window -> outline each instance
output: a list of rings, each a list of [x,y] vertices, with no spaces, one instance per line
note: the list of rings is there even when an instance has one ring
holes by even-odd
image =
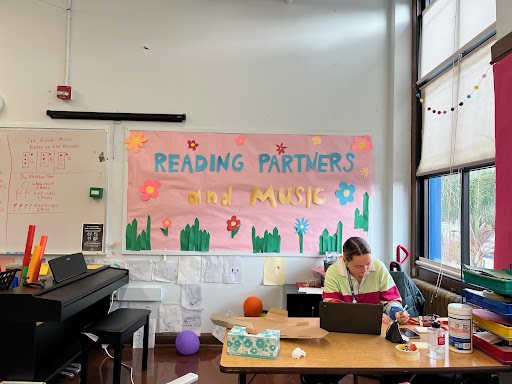
[[[464,264],[490,268],[494,266],[495,191],[496,185],[494,128],[494,89],[491,59],[491,47],[495,42],[496,0],[439,0],[423,1],[425,8],[418,20],[420,35],[419,49],[417,53],[418,73],[417,109],[421,119],[415,128],[418,152],[415,162],[418,166],[416,174],[416,204],[415,253],[432,266],[452,267],[454,276],[459,276],[456,272]]]
[[[462,264],[488,268],[493,268],[494,264],[495,202],[495,195],[496,175],[494,166],[488,168],[464,170],[457,173],[430,178],[425,181],[428,187],[428,247],[425,252],[430,260],[445,265],[459,269]],[[468,220],[463,220],[461,212],[468,212]],[[461,241],[464,236],[468,240],[465,242]],[[463,196],[469,196],[465,200]]]
[[[470,265],[488,268],[493,268],[494,264],[494,252],[496,191],[496,176],[495,167],[491,168],[471,171],[469,177],[469,191],[470,195],[469,208],[470,259]]]

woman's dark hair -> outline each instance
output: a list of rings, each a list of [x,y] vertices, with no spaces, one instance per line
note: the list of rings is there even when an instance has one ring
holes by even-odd
[[[343,256],[347,262],[352,260],[354,256],[364,255],[371,253],[371,249],[368,243],[363,239],[359,237],[352,237],[347,239],[343,246]]]

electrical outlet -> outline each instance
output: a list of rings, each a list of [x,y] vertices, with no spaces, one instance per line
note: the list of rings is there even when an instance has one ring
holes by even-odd
[[[414,267],[412,267],[411,270],[411,275],[412,277],[416,277],[417,275],[417,269]]]

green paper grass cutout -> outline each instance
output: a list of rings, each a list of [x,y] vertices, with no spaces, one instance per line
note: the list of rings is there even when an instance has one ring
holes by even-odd
[[[145,250],[151,250],[150,232],[151,220],[150,216],[148,214],[146,229],[146,231],[142,230],[141,234],[138,236],[138,224],[136,219],[133,219],[132,222],[127,224],[126,229],[126,250],[138,251]]]
[[[319,253],[324,254],[327,252],[333,252],[342,253],[342,237],[343,225],[340,220],[337,225],[337,232],[330,236],[327,228],[324,229],[321,236],[319,238]]]
[[[196,218],[193,225],[191,226],[187,224],[185,228],[180,232],[180,251],[209,251],[210,239],[210,233],[205,230],[199,230],[199,220]]]
[[[256,236],[256,230],[254,226],[252,228],[252,237],[253,253],[268,253],[273,252],[278,253],[280,252],[281,238],[276,227],[275,226],[271,234],[266,229],[263,237]]]
[[[359,210],[358,207],[355,211],[354,226],[355,229],[362,229],[366,232],[368,232],[369,214],[369,196],[367,192],[363,195],[363,214],[361,215]]]

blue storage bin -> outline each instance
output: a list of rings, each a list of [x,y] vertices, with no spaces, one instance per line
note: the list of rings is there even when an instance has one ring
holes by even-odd
[[[468,302],[489,310],[496,313],[512,318],[512,303],[506,303],[483,296],[483,291],[479,291],[471,289],[464,289],[466,300]]]

